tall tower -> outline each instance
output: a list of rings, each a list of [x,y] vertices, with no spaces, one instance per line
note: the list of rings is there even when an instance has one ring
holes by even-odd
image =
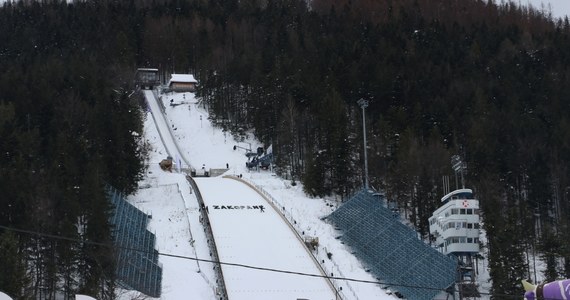
[[[441,198],[441,207],[437,209],[429,219],[430,229],[430,234],[435,237],[436,249],[442,253],[451,256],[457,260],[459,269],[458,272],[458,286],[460,299],[479,296],[475,279],[477,271],[476,268],[476,256],[479,252],[480,248],[479,239],[480,219],[479,212],[479,201],[474,198],[472,190],[463,188],[455,190]]]

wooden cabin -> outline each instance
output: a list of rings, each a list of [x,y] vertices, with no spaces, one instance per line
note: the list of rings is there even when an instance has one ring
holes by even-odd
[[[168,86],[169,90],[176,92],[195,92],[196,90],[197,81],[192,74],[172,74]]]

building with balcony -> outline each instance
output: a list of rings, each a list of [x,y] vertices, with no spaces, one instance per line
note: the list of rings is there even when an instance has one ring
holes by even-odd
[[[457,284],[461,297],[478,297],[479,295],[475,281],[477,270],[475,269],[477,256],[480,250],[480,240],[479,242],[480,226],[479,201],[474,198],[472,190],[463,188],[453,191],[441,198],[441,207],[436,210],[429,219],[430,234],[435,238],[436,249],[442,253],[451,257],[457,261],[459,269],[459,276]]]

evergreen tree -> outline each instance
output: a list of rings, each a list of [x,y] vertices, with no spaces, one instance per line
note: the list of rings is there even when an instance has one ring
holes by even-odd
[[[266,144],[272,141],[279,169],[303,179],[307,193],[317,197],[331,193],[347,195],[360,187],[363,174],[358,124],[353,101],[363,97],[371,100],[367,115],[369,125],[370,183],[386,189],[390,199],[398,202],[424,235],[430,211],[438,205],[440,176],[449,175],[449,153],[462,153],[469,166],[469,184],[479,195],[491,246],[492,271],[495,291],[512,292],[508,282],[518,282],[520,244],[504,236],[517,234],[517,226],[529,234],[537,223],[560,234],[537,233],[528,239],[544,236],[544,244],[560,245],[558,253],[545,250],[549,260],[563,258],[569,271],[567,224],[557,216],[568,215],[569,172],[570,152],[568,121],[570,72],[570,27],[567,19],[553,22],[537,11],[520,9],[509,3],[437,0],[375,1],[194,1],[163,1],[6,3],[0,10],[0,188],[6,196],[0,200],[0,224],[52,233],[62,229],[71,234],[78,218],[86,228],[82,238],[96,239],[108,233],[103,181],[127,193],[135,191],[144,162],[140,144],[141,116],[130,82],[135,65],[160,67],[162,74],[192,70],[202,82],[197,93],[211,108],[211,116],[239,134],[238,129],[251,130]],[[29,286],[52,285],[76,271],[68,268],[79,259],[78,288],[101,296],[113,287],[112,262],[103,259],[103,251],[20,236],[23,257],[37,264],[31,267]],[[499,210],[510,216],[503,223],[496,220]],[[65,289],[73,291],[75,283],[68,279]],[[503,253],[509,249],[516,254],[510,258]],[[505,213],[501,207],[518,207]]]
[[[25,299],[29,296],[26,290],[29,282],[26,270],[25,257],[20,249],[18,238],[12,231],[4,230],[0,236],[0,264],[2,267],[2,272],[0,272],[0,290],[15,298],[21,299]]]
[[[324,187],[325,174],[324,170],[323,161],[322,151],[311,149],[307,152],[311,153],[306,155],[306,170],[303,177],[303,187],[305,192],[309,195],[314,197],[319,196],[323,196],[328,194]]]
[[[546,263],[546,267],[543,273],[546,282],[557,280],[559,278],[559,274],[557,270],[557,263],[556,259],[560,254],[560,239],[556,235],[551,228],[547,228],[549,229],[544,230],[539,245],[539,249],[542,253],[541,257]]]

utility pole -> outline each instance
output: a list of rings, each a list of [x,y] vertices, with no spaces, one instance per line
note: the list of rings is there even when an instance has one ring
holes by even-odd
[[[367,145],[366,136],[365,115],[365,108],[368,107],[368,101],[364,99],[361,98],[357,103],[361,106],[362,110],[362,116],[363,132],[363,136],[364,150],[363,148],[364,154],[364,163],[365,171],[364,169],[365,175],[365,189],[369,188],[368,168],[367,155]]]

